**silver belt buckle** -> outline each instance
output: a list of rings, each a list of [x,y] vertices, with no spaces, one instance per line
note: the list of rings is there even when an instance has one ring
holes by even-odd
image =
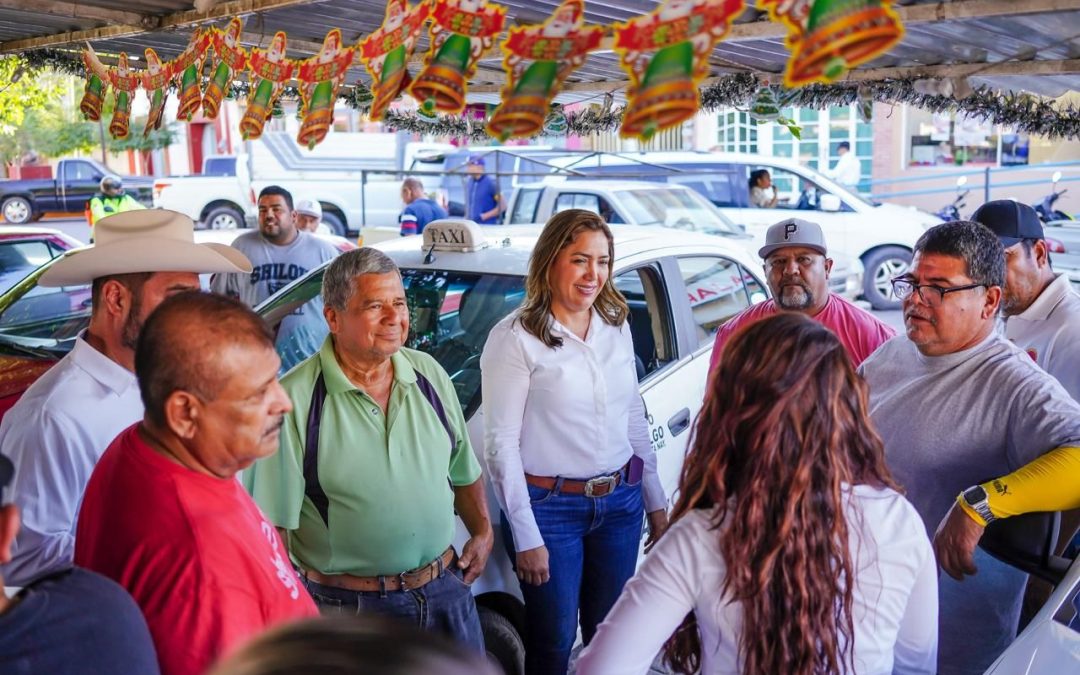
[[[616,476],[608,475],[593,478],[587,481],[585,487],[585,496],[590,497],[594,497],[594,490],[599,486],[607,485],[609,488],[605,495],[610,493],[614,488],[616,481]]]

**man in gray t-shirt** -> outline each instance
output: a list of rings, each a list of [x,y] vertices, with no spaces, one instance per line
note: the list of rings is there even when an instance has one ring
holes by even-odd
[[[267,186],[258,197],[259,231],[246,233],[235,240],[232,246],[242,252],[251,260],[253,268],[250,274],[222,274],[214,277],[211,284],[212,291],[235,297],[252,307],[321,264],[336,257],[340,253],[331,243],[296,227],[291,193],[277,186]],[[283,372],[319,349],[329,331],[324,319],[321,297],[316,296],[282,319],[277,333],[276,346],[281,357]]]
[[[955,222],[932,227],[918,241],[910,270],[894,284],[894,292],[903,302],[906,336],[888,341],[864,362],[860,370],[870,387],[871,416],[884,441],[888,464],[932,536],[963,490],[1016,470],[1055,448],[1080,445],[1080,406],[1024,353],[994,331],[1004,280],[1004,253],[996,236],[978,223]],[[1014,638],[1027,575],[976,551],[977,574],[960,583],[944,575],[940,581],[939,674],[981,674]]]

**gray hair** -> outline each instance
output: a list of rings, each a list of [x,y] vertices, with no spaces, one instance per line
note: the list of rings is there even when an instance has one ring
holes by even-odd
[[[965,262],[967,276],[975,283],[990,286],[1005,286],[1005,259],[1003,246],[999,238],[990,230],[980,223],[971,221],[953,221],[937,225],[924,232],[915,245],[914,253],[938,254],[959,258]]]
[[[400,276],[400,270],[392,259],[384,253],[371,247],[365,247],[346,252],[334,259],[327,268],[323,278],[322,289],[323,304],[342,312],[353,296],[355,289],[353,278],[366,274],[382,274],[395,273]]]

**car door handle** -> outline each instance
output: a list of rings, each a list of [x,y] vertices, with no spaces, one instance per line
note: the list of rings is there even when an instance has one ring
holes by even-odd
[[[684,408],[669,419],[667,425],[672,436],[677,436],[688,428],[690,424],[690,409]]]

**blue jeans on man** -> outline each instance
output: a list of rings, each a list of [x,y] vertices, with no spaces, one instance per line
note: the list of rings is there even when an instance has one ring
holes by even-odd
[[[538,586],[522,583],[521,588],[526,608],[526,673],[563,675],[567,671],[571,652],[576,638],[579,616],[583,642],[588,644],[635,570],[644,521],[644,507],[640,484],[631,485],[621,483],[612,493],[602,497],[568,494],[528,485],[534,515],[549,555],[550,580]],[[512,534],[504,516],[502,520],[504,539],[512,559],[514,555]]]
[[[464,583],[461,570],[455,566],[444,570],[440,576],[421,587],[413,590],[403,590],[362,592],[326,586],[304,578],[304,584],[324,615],[351,615],[374,614],[394,617],[430,631],[440,633],[477,652],[484,653],[485,646],[476,606],[469,586]]]

